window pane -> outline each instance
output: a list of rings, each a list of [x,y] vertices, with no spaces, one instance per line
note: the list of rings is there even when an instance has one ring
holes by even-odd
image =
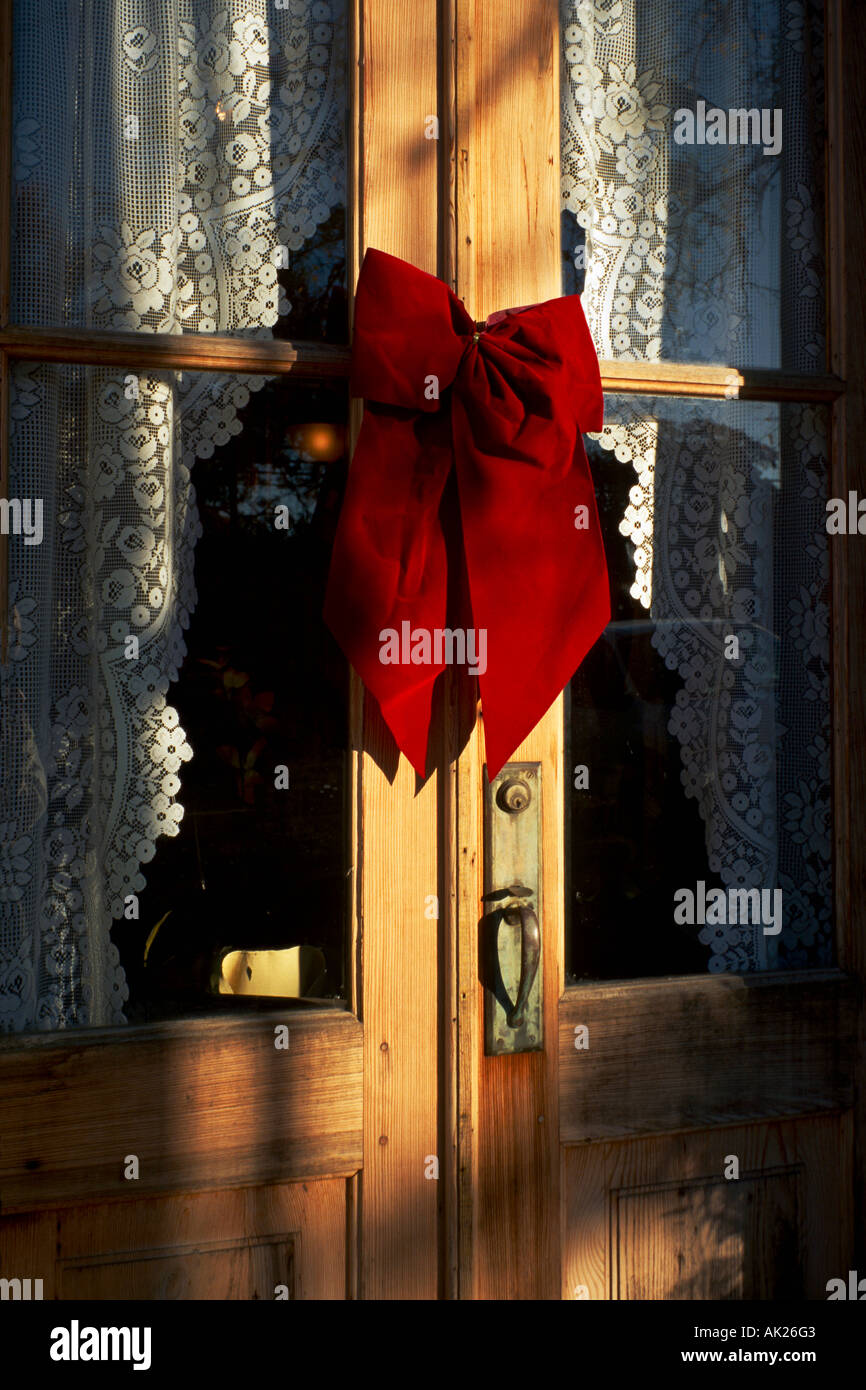
[[[206,332],[346,341],[345,214],[345,143],[347,108],[344,0],[302,0],[280,8],[263,0],[228,0],[216,7],[185,0],[138,9],[118,0],[94,6],[87,0],[20,0],[15,6],[14,90],[15,110],[13,317],[19,323],[123,331]]]
[[[826,965],[832,960],[829,696],[826,411],[810,406],[609,397],[605,431],[589,443],[611,577],[613,620],[571,682],[567,809],[571,822],[571,970],[578,979],[628,978],[696,971],[730,972]],[[729,894],[755,888],[765,893],[758,902]],[[726,905],[706,896],[722,889]]]
[[[620,0],[592,5],[578,0],[561,0],[561,150],[564,293],[581,292],[600,357],[628,360],[728,363],[744,367],[821,371],[825,368],[823,223],[824,139],[823,6],[820,0],[732,0],[711,7],[702,0]]]
[[[138,930],[121,920],[112,931],[129,979],[133,1011],[149,1018],[177,1008],[237,1007],[238,999],[216,1001],[209,992],[218,959],[226,950],[267,951],[307,946],[298,992],[321,1000],[344,997],[344,930],[347,908],[346,854],[348,695],[347,667],[320,615],[345,466],[346,387],[327,384],[289,391],[279,379],[267,383],[237,416],[244,429],[194,467],[193,478],[202,533],[195,546],[196,603],[185,638],[186,656],[169,694],[194,755],[181,772],[184,813],[177,835],[163,842],[148,868]],[[218,378],[194,374],[190,390],[219,387]],[[160,921],[162,926],[142,963],[149,935]]]
[[[321,619],[324,584],[345,473],[346,384],[290,386],[284,380],[23,364],[14,370],[10,496],[40,501],[40,526],[9,537],[12,636],[7,666],[0,666],[0,1021],[12,1030],[82,1026],[249,1006],[248,1000],[214,994],[224,953],[307,948],[282,975],[281,993],[310,995],[323,1002],[342,996],[346,873],[347,667]]]

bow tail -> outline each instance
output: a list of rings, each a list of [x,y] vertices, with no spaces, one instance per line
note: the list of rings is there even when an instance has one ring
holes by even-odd
[[[477,645],[486,645],[485,670],[478,669],[488,775],[494,777],[561,692],[610,620],[609,582],[591,472],[580,435],[548,421],[548,438],[543,448],[535,438],[524,455],[518,427],[485,442],[485,431],[490,435],[490,416],[455,398],[454,437],[467,570]],[[549,467],[538,467],[538,458],[550,459]],[[457,416],[464,413],[474,417],[458,423]]]
[[[352,666],[378,703],[384,719],[400,748],[420,776],[425,776],[433,687],[443,665],[435,663],[432,634],[445,625],[447,587],[446,547],[439,514],[443,491],[452,463],[450,431],[441,416],[367,403],[350,470],[333,549],[323,616]]]

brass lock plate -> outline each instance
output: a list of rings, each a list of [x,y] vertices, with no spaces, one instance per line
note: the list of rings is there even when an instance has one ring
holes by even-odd
[[[484,913],[482,925],[485,1019],[485,1054],[491,1055],[543,1050],[543,977],[541,877],[541,763],[510,763],[490,782],[484,773]],[[522,974],[524,978],[524,999],[520,999]]]

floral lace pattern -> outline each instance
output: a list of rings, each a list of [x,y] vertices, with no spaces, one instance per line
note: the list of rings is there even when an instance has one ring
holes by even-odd
[[[775,26],[766,6],[736,0],[710,25],[700,0],[654,6],[650,17],[631,0],[563,0],[562,198],[575,230],[569,248],[576,267],[587,266],[582,300],[600,357],[821,370],[824,362],[821,226],[822,12],[815,0],[778,0]],[[831,953],[827,556],[823,506],[827,476],[825,415],[810,406],[779,407],[608,397],[601,444],[637,474],[619,530],[634,546],[633,597],[657,620],[653,643],[683,683],[668,728],[680,743],[684,794],[697,800],[705,825],[709,867],[728,887],[777,886],[783,889],[784,929],[781,938],[765,938],[759,928],[705,928],[711,972],[825,964]],[[672,141],[672,113],[703,98],[709,106],[783,108],[785,150],[777,159],[752,150],[681,147]],[[740,639],[739,661],[726,659],[724,637],[734,631]],[[776,225],[782,253],[765,229]]]
[[[183,632],[195,601],[191,555],[200,531],[188,466],[177,462],[185,448],[174,384],[153,374],[136,377],[138,398],[128,397],[129,377],[104,370],[23,366],[13,377],[12,478],[41,497],[54,524],[39,548],[16,548],[11,597],[13,635],[7,666],[0,668],[3,781],[0,851],[0,1028],[13,1031],[122,1021],[126,986],[108,930],[146,885],[140,866],[152,860],[158,836],[176,834],[181,817],[179,769],[192,753],[166,694],[184,656]],[[139,657],[129,657],[129,637],[139,641]],[[49,701],[44,701],[43,672],[50,676]]]
[[[180,773],[192,753],[167,695],[185,654],[183,634],[195,603],[193,552],[200,529],[190,469],[240,430],[238,413],[265,379],[21,365],[12,380],[10,494],[44,500],[45,536],[40,546],[10,545],[10,658],[0,672],[0,1032],[123,1023],[127,984],[108,930],[141,891],[159,837],[178,833]],[[345,90],[343,0],[294,0],[278,9],[262,0],[202,6],[190,0],[112,0],[98,20],[87,0],[16,6],[15,178],[17,227],[13,291],[15,321],[145,332],[214,332],[267,336],[289,308],[277,275],[345,199],[344,132]],[[130,636],[138,639],[138,659],[127,656]],[[82,111],[74,126],[66,125],[66,111]]]

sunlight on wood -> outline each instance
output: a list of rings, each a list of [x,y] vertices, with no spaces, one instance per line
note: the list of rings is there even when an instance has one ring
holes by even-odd
[[[316,947],[298,946],[293,948],[272,950],[233,950],[223,957],[218,992],[224,994],[284,997],[292,998],[317,997],[324,984],[326,964],[323,952]]]

